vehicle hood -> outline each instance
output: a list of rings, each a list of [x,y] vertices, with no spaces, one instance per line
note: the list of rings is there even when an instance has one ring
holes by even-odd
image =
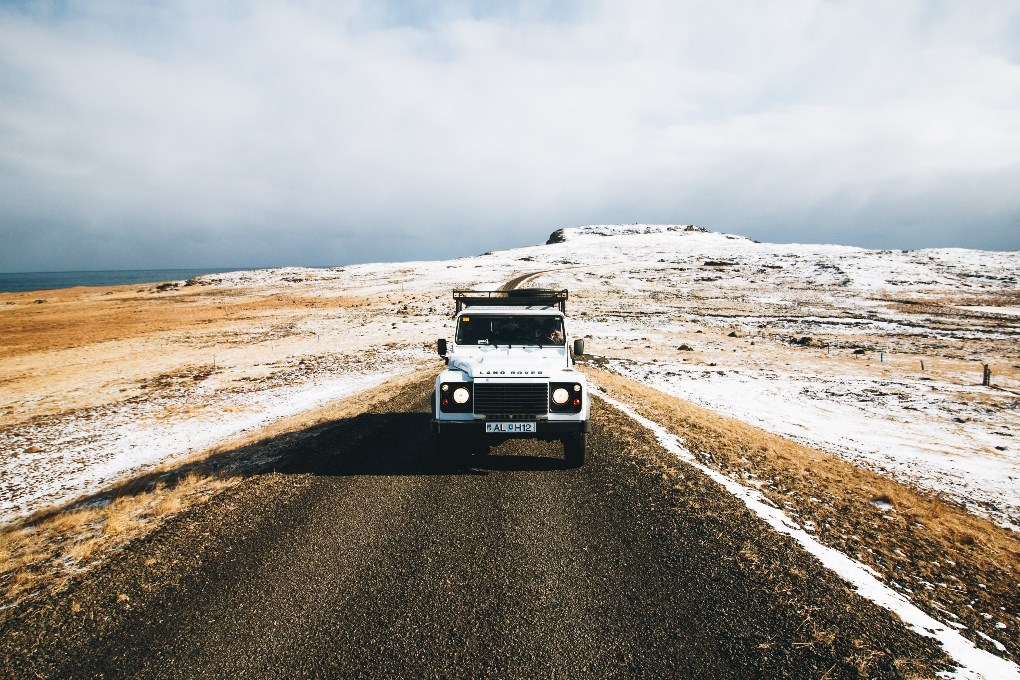
[[[547,377],[569,368],[569,364],[566,349],[561,347],[480,347],[465,353],[458,353],[450,358],[449,369],[462,371],[472,378],[503,377]]]

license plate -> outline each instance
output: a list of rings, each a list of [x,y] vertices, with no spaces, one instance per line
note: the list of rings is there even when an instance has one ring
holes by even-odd
[[[537,433],[537,424],[534,422],[485,422],[485,429],[486,433],[514,434],[533,433]]]

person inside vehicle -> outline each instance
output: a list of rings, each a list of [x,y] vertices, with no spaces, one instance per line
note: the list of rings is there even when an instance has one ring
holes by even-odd
[[[563,345],[563,336],[562,332],[554,321],[547,321],[540,324],[536,330],[536,341],[541,345]]]

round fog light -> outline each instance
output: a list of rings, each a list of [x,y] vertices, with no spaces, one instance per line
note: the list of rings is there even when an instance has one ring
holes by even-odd
[[[455,402],[459,404],[463,404],[467,402],[470,398],[470,394],[468,390],[464,387],[460,387],[455,389],[453,393],[453,398]]]
[[[560,405],[564,404],[568,401],[569,395],[566,389],[562,388],[556,388],[553,393],[552,398],[555,403]]]

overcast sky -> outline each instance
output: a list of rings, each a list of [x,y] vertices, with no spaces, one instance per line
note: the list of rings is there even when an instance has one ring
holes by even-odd
[[[542,242],[555,228],[594,223],[689,223],[769,241],[832,242],[883,248],[949,246],[1020,249],[1020,4],[1015,0],[829,0],[608,2],[278,2],[125,0],[118,2],[0,2],[0,271],[337,264],[450,257]]]

